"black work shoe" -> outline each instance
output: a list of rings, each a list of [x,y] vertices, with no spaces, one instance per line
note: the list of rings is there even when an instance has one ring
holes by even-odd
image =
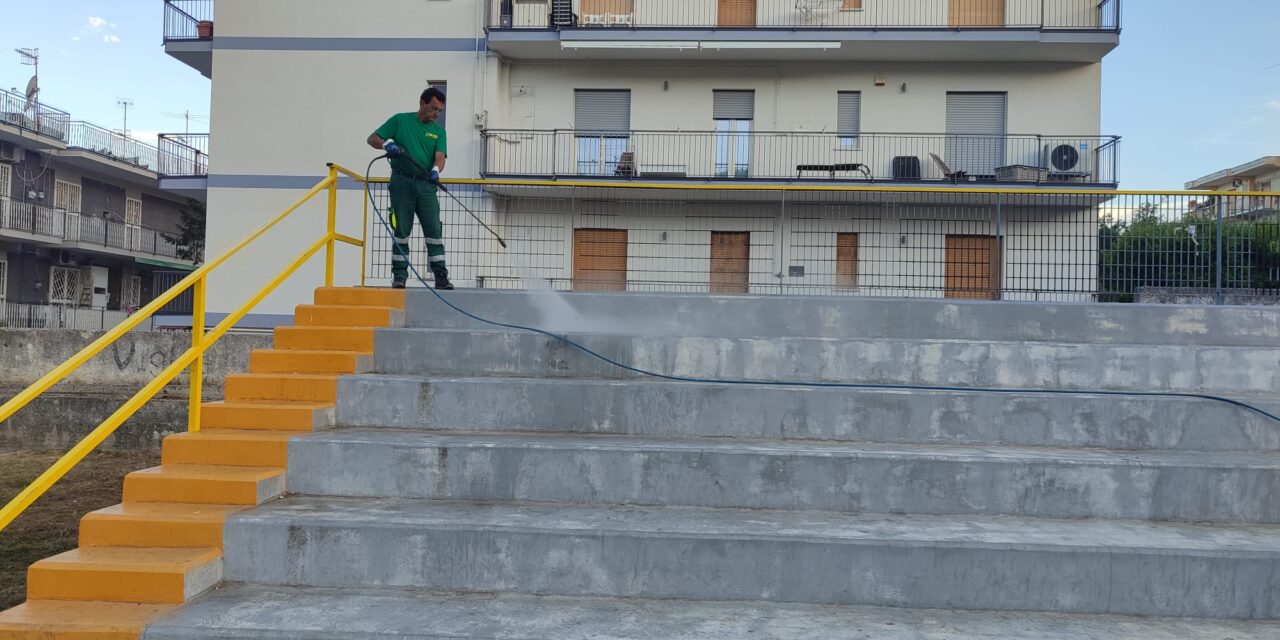
[[[393,279],[391,287],[394,289],[404,289],[406,286],[406,278],[398,276]]]
[[[455,288],[446,275],[436,274],[435,277],[435,288],[438,290],[454,290]]]

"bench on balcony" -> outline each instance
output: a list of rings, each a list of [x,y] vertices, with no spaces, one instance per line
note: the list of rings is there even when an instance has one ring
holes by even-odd
[[[817,172],[828,173],[830,179],[834,180],[837,173],[860,172],[868,180],[874,179],[868,167],[861,163],[841,163],[839,164],[802,164],[796,166],[797,175],[797,179],[801,178],[805,172]]]

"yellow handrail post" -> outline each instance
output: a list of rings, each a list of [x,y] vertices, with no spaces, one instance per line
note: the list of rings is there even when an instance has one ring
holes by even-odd
[[[199,432],[201,427],[201,418],[203,371],[203,362],[206,322],[206,287],[207,277],[202,277],[194,283],[193,289],[192,338],[192,348],[196,355],[190,369],[189,402],[188,429],[191,433]]]
[[[336,220],[338,177],[338,171],[336,165],[330,164],[329,169],[329,176],[327,220],[327,233],[328,241],[326,247],[326,261],[325,286],[330,287],[334,286],[336,227]]]

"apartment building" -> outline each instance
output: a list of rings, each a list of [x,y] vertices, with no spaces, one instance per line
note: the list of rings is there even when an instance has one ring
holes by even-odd
[[[1187,182],[1185,187],[1190,190],[1205,190],[1226,193],[1252,192],[1257,193],[1275,192],[1280,185],[1280,156],[1268,156],[1231,168],[1227,169]],[[1280,221],[1280,196],[1253,195],[1239,198],[1223,198],[1221,204],[1223,217],[1239,220],[1264,220],[1272,222]],[[1219,203],[1217,198],[1207,203],[1199,203],[1198,209],[1201,214],[1215,214]]]
[[[74,121],[67,112],[0,90],[0,307],[5,308],[1,320],[8,326],[98,328],[75,320],[78,313],[108,327],[129,310],[140,306],[174,279],[174,274],[192,270],[194,262],[183,258],[174,239],[186,198],[160,189],[158,181],[161,159],[157,148],[87,122]]]
[[[515,286],[532,276],[562,288],[709,291],[715,293],[790,291],[871,295],[952,295],[955,281],[983,281],[979,297],[1049,299],[1061,285],[1041,281],[1041,273],[1070,271],[1067,299],[1087,299],[1095,286],[1098,208],[1118,182],[1119,139],[1100,131],[1102,59],[1120,43],[1119,0],[722,0],[385,0],[376,8],[333,0],[165,0],[167,51],[213,79],[209,248],[215,252],[251,231],[255,222],[286,207],[320,178],[326,160],[362,169],[372,155],[363,138],[392,112],[412,110],[424,86],[446,88],[450,157],[446,178],[486,178],[486,184],[454,187],[468,205],[508,234],[510,252],[462,227],[463,213],[446,209],[451,271],[461,286]],[[1068,201],[997,200],[979,191],[1001,187],[1082,192]],[[242,283],[295,255],[273,250],[227,278]],[[360,193],[343,191],[344,232],[360,233]],[[873,186],[897,192],[783,192],[779,186]],[[304,295],[283,291],[267,303],[273,313],[284,313]],[[377,251],[366,254],[366,273],[378,274]],[[361,256],[349,251],[347,270],[358,274]],[[663,184],[667,191],[628,189],[636,183]],[[232,303],[215,295],[214,307],[224,311]]]

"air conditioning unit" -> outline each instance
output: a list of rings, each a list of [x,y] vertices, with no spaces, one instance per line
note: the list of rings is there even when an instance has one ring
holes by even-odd
[[[57,260],[59,265],[64,266],[74,266],[75,262],[73,254],[69,251],[61,250],[57,252]]]
[[[20,160],[20,151],[16,145],[10,142],[0,142],[0,163],[17,164]]]
[[[1077,171],[1081,163],[1081,153],[1071,144],[1047,144],[1044,149],[1044,164],[1050,171],[1065,172]]]

